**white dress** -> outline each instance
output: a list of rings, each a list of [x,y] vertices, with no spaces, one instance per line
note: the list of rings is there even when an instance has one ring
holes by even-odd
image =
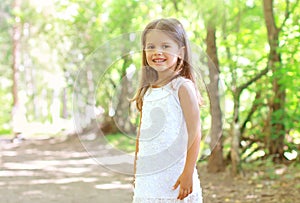
[[[193,177],[193,192],[187,197],[182,200],[177,199],[180,186],[175,190],[171,189],[182,172],[185,164],[188,138],[186,126],[178,95],[178,89],[183,83],[191,81],[182,77],[178,77],[163,87],[149,89],[144,96],[143,101],[142,115],[139,142],[139,149],[137,157],[135,186],[133,199],[133,203],[202,203],[202,191],[200,186],[200,182],[197,171],[195,166]]]

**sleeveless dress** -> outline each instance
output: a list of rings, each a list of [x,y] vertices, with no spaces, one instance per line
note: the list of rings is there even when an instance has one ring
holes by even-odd
[[[133,203],[202,203],[202,191],[200,186],[200,182],[197,171],[195,166],[193,176],[193,192],[181,201],[177,199],[180,186],[175,190],[171,189],[183,171],[187,152],[187,144],[188,138],[186,125],[178,95],[178,89],[183,83],[191,81],[182,77],[177,77],[163,87],[149,89],[144,96],[143,101],[142,116],[140,129],[139,146],[139,150],[137,155],[135,181],[135,186],[133,199]]]

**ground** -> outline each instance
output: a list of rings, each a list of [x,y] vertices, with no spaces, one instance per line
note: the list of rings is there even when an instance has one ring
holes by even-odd
[[[130,203],[132,198],[132,176],[114,172],[102,166],[94,160],[80,141],[76,138],[64,140],[49,139],[47,140],[27,140],[20,143],[13,143],[3,140],[0,142],[1,146],[0,195],[0,203],[49,203],[53,202],[60,203]],[[282,165],[270,168],[266,165],[256,166],[257,171],[245,169],[243,175],[234,178],[230,176],[227,170],[221,173],[215,174],[208,173],[204,164],[199,164],[198,168],[203,189],[204,203],[219,203],[223,202],[242,203],[263,202],[267,203],[278,202],[282,203],[299,202],[300,178],[299,167],[289,167]],[[104,153],[99,147],[94,149],[99,153]]]

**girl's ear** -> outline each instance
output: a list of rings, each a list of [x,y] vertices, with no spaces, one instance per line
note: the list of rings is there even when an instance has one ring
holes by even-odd
[[[175,70],[179,71],[178,72],[178,75],[182,70],[184,62],[184,58],[185,48],[184,46],[180,48],[179,51],[178,55],[177,66]]]
[[[179,51],[178,57],[182,59],[184,59],[185,48],[186,50],[185,46],[184,46],[180,48]]]

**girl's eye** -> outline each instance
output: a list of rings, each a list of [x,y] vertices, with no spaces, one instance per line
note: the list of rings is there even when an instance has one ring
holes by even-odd
[[[162,47],[165,49],[171,47],[168,45],[163,45]]]
[[[154,46],[152,45],[150,45],[145,48],[147,49],[154,49]]]

